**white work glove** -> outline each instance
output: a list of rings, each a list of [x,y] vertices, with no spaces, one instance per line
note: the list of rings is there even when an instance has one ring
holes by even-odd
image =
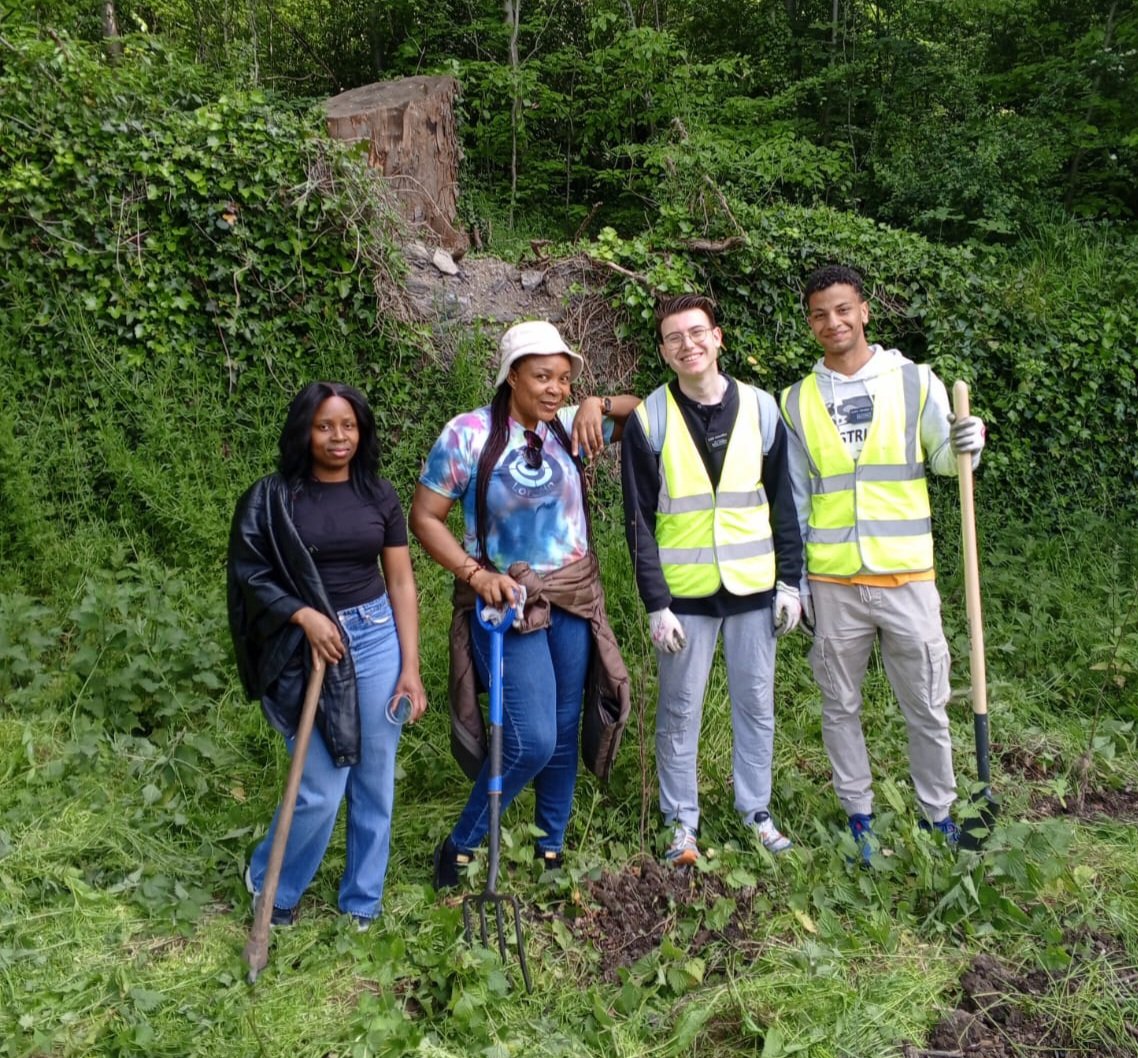
[[[799,628],[809,636],[814,636],[815,622],[815,616],[812,596],[807,590],[800,594],[800,602],[802,606],[802,616]]]
[[[686,638],[679,620],[669,607],[649,613],[649,623],[651,639],[656,649],[663,653],[672,654],[679,653],[686,645]]]
[[[957,455],[964,454],[978,455],[984,449],[986,437],[986,428],[982,420],[974,415],[958,419],[951,413],[949,419],[950,425],[950,443],[953,453]]]
[[[802,618],[803,610],[798,589],[779,581],[776,585],[776,593],[773,606],[774,633],[777,638],[794,631]]]

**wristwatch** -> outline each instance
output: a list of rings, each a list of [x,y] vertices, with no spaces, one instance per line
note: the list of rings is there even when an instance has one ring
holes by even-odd
[[[610,396],[606,396],[602,398],[602,412],[605,417],[611,415],[612,407],[612,400]]]

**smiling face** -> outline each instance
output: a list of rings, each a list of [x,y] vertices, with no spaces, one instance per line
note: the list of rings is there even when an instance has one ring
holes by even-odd
[[[704,310],[696,308],[683,311],[663,318],[660,322],[660,350],[665,363],[682,379],[694,381],[717,372],[717,360],[722,341],[722,333],[719,327],[713,325]]]
[[[508,373],[507,381],[512,390],[509,411],[510,416],[527,428],[533,429],[539,421],[550,422],[569,398],[572,366],[569,357],[563,354],[527,356],[515,362]]]
[[[324,400],[317,408],[313,417],[310,434],[310,447],[312,459],[312,476],[320,481],[331,482],[346,481],[350,479],[350,462],[356,453],[359,442],[359,429],[356,414],[351,404],[342,397],[332,396]]]
[[[870,359],[870,353],[864,330],[869,318],[869,305],[859,294],[856,288],[848,284],[838,283],[810,295],[807,312],[810,328],[823,348],[825,365],[844,374],[853,374]]]

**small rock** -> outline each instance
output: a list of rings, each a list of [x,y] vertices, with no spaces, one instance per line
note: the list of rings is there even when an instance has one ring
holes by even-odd
[[[537,270],[526,270],[521,272],[521,283],[523,290],[532,291],[541,286],[545,278],[545,272]]]
[[[456,264],[450,254],[440,248],[435,250],[431,260],[434,267],[444,274],[449,275],[457,275],[459,270]]]
[[[407,260],[422,263],[431,263],[434,251],[433,251],[420,241],[416,240],[411,242],[404,247],[404,254]]]
[[[470,308],[471,300],[469,296],[455,294],[453,291],[447,291],[442,300],[442,308],[446,317],[454,318],[463,316]]]

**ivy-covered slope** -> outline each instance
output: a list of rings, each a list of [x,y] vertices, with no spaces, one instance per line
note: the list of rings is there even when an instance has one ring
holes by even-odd
[[[14,34],[0,53],[0,360],[6,384],[0,396],[0,520],[12,559],[47,574],[89,527],[104,549],[106,526],[135,550],[177,563],[217,562],[236,488],[269,466],[281,410],[293,391],[314,376],[338,376],[363,384],[375,401],[387,444],[385,470],[406,494],[440,421],[482,393],[483,338],[475,328],[460,335],[480,354],[469,361],[437,358],[402,310],[397,223],[385,204],[382,186],[352,154],[326,141],[318,112],[297,110],[258,92],[219,92],[198,68],[150,40],[132,40],[116,65],[82,42]],[[646,389],[658,375],[649,313],[654,290],[709,289],[722,303],[729,369],[776,390],[807,370],[816,355],[798,305],[801,279],[815,264],[841,259],[862,269],[874,293],[872,335],[975,385],[974,406],[991,422],[984,486],[1023,511],[1136,500],[1138,457],[1131,426],[1138,385],[1129,349],[1138,324],[1135,244],[1120,239],[1098,247],[1109,266],[1096,272],[1060,261],[1041,271],[1017,250],[942,246],[846,212],[712,195],[708,181],[692,199],[691,158],[677,157],[657,191],[663,206],[643,233],[626,239],[607,229],[586,251],[643,277],[614,273],[610,294],[627,309],[627,335],[644,349],[639,387]],[[743,235],[741,247],[708,256],[685,247],[692,235]]]

